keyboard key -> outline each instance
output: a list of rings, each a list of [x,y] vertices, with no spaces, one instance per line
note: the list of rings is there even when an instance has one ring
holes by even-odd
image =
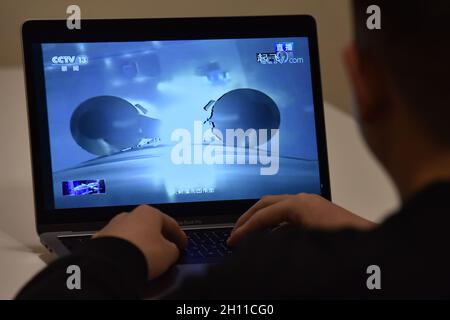
[[[201,263],[216,262],[225,256],[231,253],[231,251],[226,245],[226,241],[230,235],[231,229],[229,228],[224,229],[206,229],[188,230],[186,231],[189,241],[188,247],[182,258],[180,263],[188,264],[193,263]]]

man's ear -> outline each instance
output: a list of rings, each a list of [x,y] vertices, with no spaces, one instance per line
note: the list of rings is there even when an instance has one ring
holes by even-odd
[[[360,119],[365,122],[370,121],[382,110],[379,109],[384,107],[382,103],[380,103],[380,99],[383,94],[382,89],[382,85],[379,73],[376,69],[375,62],[369,61],[367,57],[362,57],[360,51],[356,48],[354,44],[350,44],[345,49],[343,54],[344,58],[344,63],[346,67],[349,78],[354,91],[355,97],[357,100],[358,115]]]

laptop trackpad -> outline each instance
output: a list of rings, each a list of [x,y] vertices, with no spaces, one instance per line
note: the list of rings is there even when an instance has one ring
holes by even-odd
[[[187,277],[192,276],[199,275],[205,272],[210,264],[178,264],[173,267],[167,272],[162,276],[157,279],[148,282],[148,285],[144,295],[146,299],[159,299],[165,295],[176,289]]]

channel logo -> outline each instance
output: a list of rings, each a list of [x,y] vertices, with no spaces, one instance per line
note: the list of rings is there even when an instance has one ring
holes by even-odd
[[[294,57],[294,42],[283,42],[275,44],[275,52],[267,53],[257,53],[256,58],[258,63],[263,64],[295,64],[304,63],[304,59],[300,57]]]
[[[293,54],[288,54],[290,53],[283,51],[279,51],[281,52],[271,53],[257,53],[256,58],[256,59],[258,63],[266,65],[267,64],[271,65],[288,64],[300,64],[304,63],[304,59],[301,57],[294,57]]]
[[[88,57],[85,55],[80,55],[78,56],[53,56],[51,59],[52,64],[61,67],[61,71],[65,72],[68,71],[69,66],[73,71],[79,71],[80,66],[82,65],[86,65],[88,62]]]

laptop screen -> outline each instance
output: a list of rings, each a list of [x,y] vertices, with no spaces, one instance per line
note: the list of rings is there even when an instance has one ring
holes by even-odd
[[[257,199],[265,195],[306,192],[320,194],[321,190],[308,40],[307,36],[292,38],[270,38],[123,42],[41,43],[44,72],[50,147],[54,203],[55,209],[135,205],[143,203],[155,204]]]

